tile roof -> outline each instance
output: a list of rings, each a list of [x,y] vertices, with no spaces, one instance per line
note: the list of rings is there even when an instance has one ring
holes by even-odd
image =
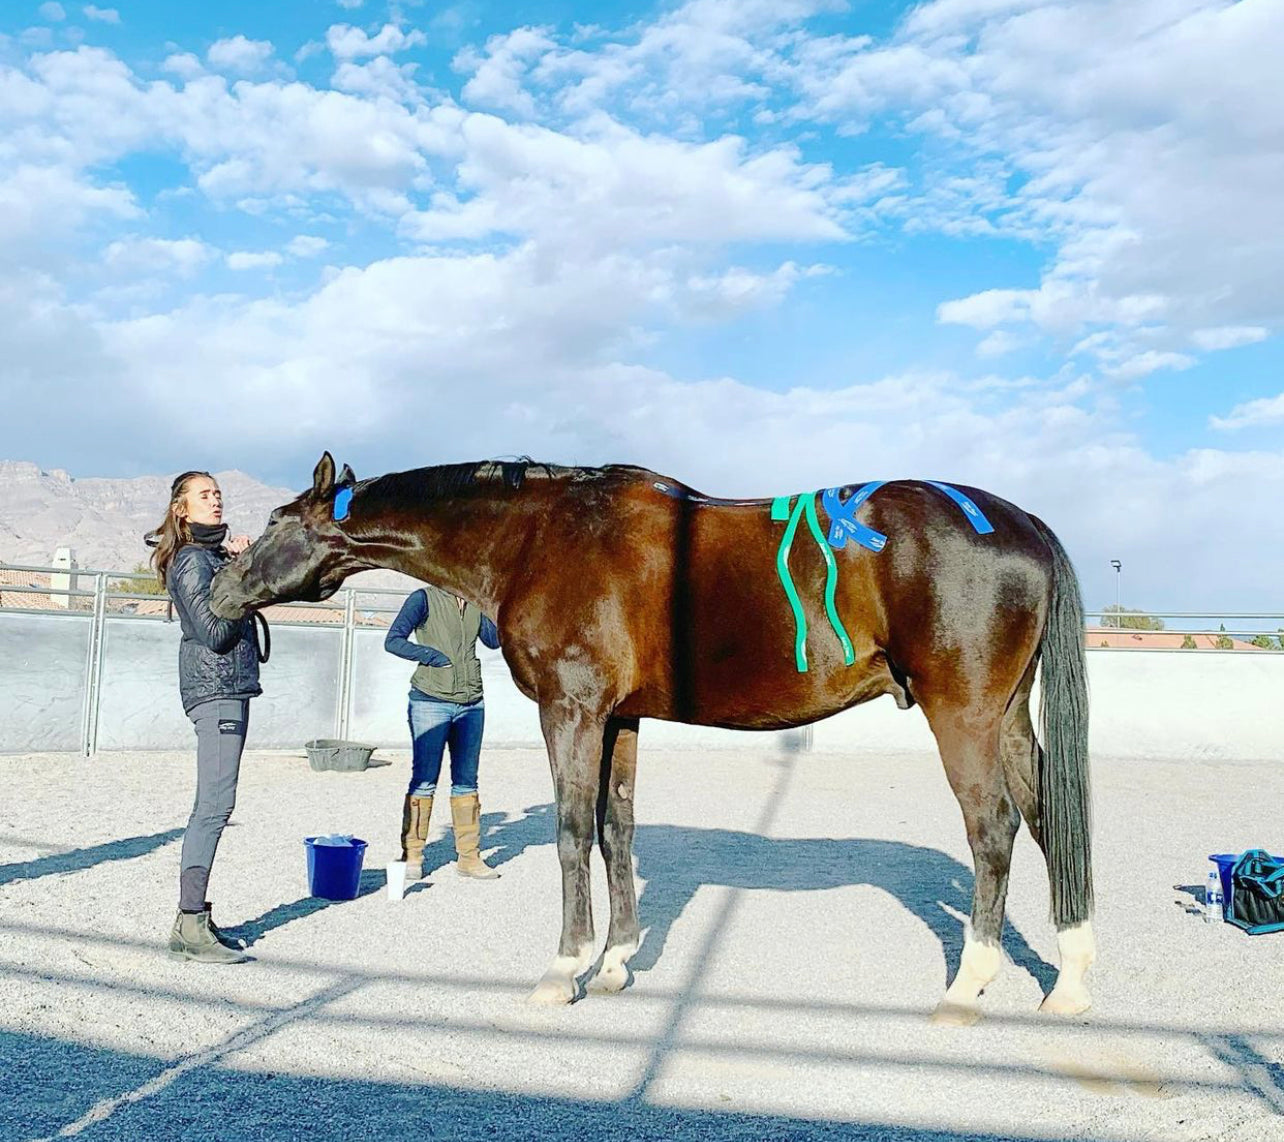
[[[1196,634],[1180,631],[1145,631],[1111,627],[1089,626],[1086,633],[1086,641],[1089,648],[1103,647],[1135,649],[1182,649],[1188,637],[1195,644],[1194,649],[1227,649],[1265,652],[1268,648],[1259,647],[1244,639],[1226,635],[1231,641],[1231,647],[1217,647],[1217,639],[1223,635],[1200,633]]]

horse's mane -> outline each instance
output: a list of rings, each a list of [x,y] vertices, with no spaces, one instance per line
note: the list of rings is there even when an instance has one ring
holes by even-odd
[[[367,502],[403,503],[456,496],[473,488],[500,483],[514,491],[521,490],[529,477],[552,480],[595,481],[617,475],[643,472],[641,468],[618,464],[599,467],[573,467],[546,463],[524,456],[514,459],[496,459],[434,466],[387,474],[361,483],[362,498]]]

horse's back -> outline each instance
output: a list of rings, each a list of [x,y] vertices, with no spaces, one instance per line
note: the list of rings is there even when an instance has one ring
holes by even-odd
[[[886,536],[886,546],[877,552],[852,541],[830,552],[833,568],[806,525],[796,525],[789,552],[781,552],[786,523],[773,518],[770,501],[726,501],[704,497],[652,472],[631,482],[626,516],[647,535],[640,566],[652,590],[632,608],[639,688],[627,712],[711,724],[763,729],[805,723],[885,693],[909,705],[907,685],[914,676],[943,675],[943,666],[966,654],[972,661],[1029,660],[1038,641],[1048,597],[1048,547],[1028,513],[975,487],[958,488],[994,528],[983,535],[946,493],[922,481],[886,483],[859,511],[861,521]],[[780,570],[787,570],[805,621],[805,670],[798,670],[799,626]],[[833,578],[833,617],[825,597],[828,579]],[[1004,671],[995,686],[1009,685]]]

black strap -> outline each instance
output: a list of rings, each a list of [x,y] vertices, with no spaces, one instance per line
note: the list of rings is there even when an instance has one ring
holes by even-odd
[[[255,625],[255,640],[257,656],[260,663],[265,663],[269,660],[271,651],[271,637],[269,625],[265,617],[261,611],[254,611]],[[261,626],[262,640],[259,636]]]

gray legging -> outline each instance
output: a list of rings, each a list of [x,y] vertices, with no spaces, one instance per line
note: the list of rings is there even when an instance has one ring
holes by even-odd
[[[188,715],[195,725],[197,740],[197,785],[195,801],[182,844],[180,886],[180,907],[183,911],[198,912],[204,910],[210,871],[220,837],[234,807],[240,762],[248,725],[249,699],[220,699],[203,703],[193,708]]]

